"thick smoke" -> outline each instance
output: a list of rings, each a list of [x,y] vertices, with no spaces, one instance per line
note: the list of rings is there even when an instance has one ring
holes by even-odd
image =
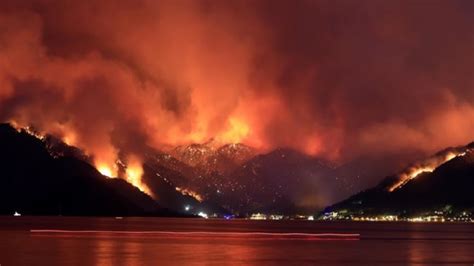
[[[29,125],[53,133],[82,148],[101,162],[112,163],[119,152],[137,154],[146,146],[161,148],[192,142],[201,142],[213,137],[223,142],[243,142],[261,149],[287,146],[335,160],[344,161],[362,155],[414,151],[429,153],[446,146],[464,144],[474,139],[474,1],[436,0],[400,1],[281,1],[117,0],[87,1],[50,0],[14,1],[4,0],[0,5],[0,120]]]

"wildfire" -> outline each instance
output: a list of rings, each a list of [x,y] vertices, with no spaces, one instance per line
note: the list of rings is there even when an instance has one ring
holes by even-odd
[[[125,175],[123,178],[128,182],[143,192],[154,198],[155,197],[147,185],[142,180],[143,171],[141,162],[136,156],[129,156],[127,165],[121,163],[121,166],[125,168]],[[107,156],[103,155],[98,160],[96,157],[94,165],[97,170],[104,176],[111,178],[115,178],[119,177],[119,161],[113,161],[113,157],[117,157],[114,153]],[[23,126],[14,120],[8,122],[19,132],[24,132],[42,141],[45,139],[45,135],[39,131],[29,126]],[[72,131],[68,131],[62,128],[62,140],[67,144],[71,146],[75,146],[77,135]]]
[[[18,132],[23,132],[28,134],[40,140],[44,140],[46,135],[29,126],[23,126],[18,123],[18,122],[11,120],[10,122],[9,120],[10,125]]]
[[[248,136],[250,132],[250,128],[248,124],[242,120],[234,117],[230,117],[228,121],[229,125],[228,130],[224,132],[224,133],[217,137],[217,139],[223,143],[239,143],[243,140]]]
[[[155,197],[147,185],[142,181],[143,171],[142,164],[140,160],[135,156],[129,156],[126,164],[122,163],[121,161],[117,161],[113,166],[109,166],[109,164],[102,162],[96,164],[96,169],[103,175],[110,178],[115,178],[119,177],[119,166],[125,171],[124,175],[120,174],[120,177],[126,180],[127,182],[136,187],[141,191],[155,199]]]
[[[193,191],[186,188],[176,187],[175,189],[183,195],[188,196],[190,196],[197,200],[197,201],[202,202],[204,200],[202,196],[196,192]]]
[[[153,198],[155,197],[147,185],[142,181],[143,171],[142,164],[140,160],[134,156],[130,156],[128,160],[128,164],[126,170],[126,175],[125,177],[127,181],[128,182],[139,189],[140,190]]]
[[[390,187],[387,191],[392,192],[401,187],[422,173],[427,172],[432,172],[441,165],[457,157],[465,155],[467,151],[449,151],[444,154],[436,156],[430,158],[424,162],[420,163],[419,164],[408,168],[398,176],[398,181]]]
[[[76,135],[72,132],[69,133],[64,135],[62,139],[62,141],[66,144],[70,146],[75,146],[77,142],[76,137]]]
[[[25,127],[27,128],[24,128],[24,132],[28,133],[28,134],[33,136],[40,140],[44,140],[45,138],[45,136],[41,133],[29,127]]]
[[[97,164],[96,168],[101,174],[110,178],[114,178],[118,176],[117,175],[116,171],[112,171],[113,167],[109,167],[108,165],[102,163],[98,163],[100,164]]]

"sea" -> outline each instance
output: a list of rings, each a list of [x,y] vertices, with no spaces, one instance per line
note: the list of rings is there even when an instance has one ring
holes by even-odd
[[[17,265],[474,265],[474,224],[470,223],[359,222],[331,222],[296,220],[260,221],[241,219],[226,220],[222,219],[123,217],[96,218],[92,217],[0,217],[0,266]]]

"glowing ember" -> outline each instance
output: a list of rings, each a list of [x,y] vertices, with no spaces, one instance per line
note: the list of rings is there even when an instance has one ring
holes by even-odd
[[[401,187],[422,173],[427,172],[432,172],[441,165],[451,160],[456,157],[465,155],[467,151],[449,151],[444,154],[435,156],[430,158],[425,161],[414,166],[410,167],[398,176],[399,180],[388,189],[389,192],[392,192]]]
[[[11,125],[19,132],[23,132],[28,134],[40,140],[44,140],[46,135],[29,126],[23,126],[18,123],[14,121],[10,121],[10,125]]]
[[[183,195],[188,196],[190,196],[197,200],[197,201],[202,202],[204,198],[199,194],[198,193],[186,188],[176,187],[175,189]]]

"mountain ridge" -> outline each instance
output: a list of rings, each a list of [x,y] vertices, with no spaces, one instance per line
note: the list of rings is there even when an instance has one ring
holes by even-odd
[[[114,216],[146,216],[150,215],[157,216],[179,216],[180,214],[162,207],[147,195],[143,193],[123,180],[119,179],[110,179],[103,176],[91,165],[74,157],[52,156],[45,146],[43,141],[23,131],[19,132],[8,124],[0,124],[0,165],[2,173],[0,177],[0,213],[10,215],[17,211],[26,215],[51,215]]]
[[[333,215],[341,219],[368,216],[392,215],[405,217],[412,216],[446,212],[446,208],[452,210],[474,211],[474,194],[470,191],[474,184],[474,142],[467,145],[445,149],[438,152],[424,161],[412,164],[396,175],[388,176],[380,181],[378,185],[355,194],[342,201],[327,207],[320,215],[324,218]],[[415,174],[406,178],[407,172]],[[400,183],[400,178],[405,178],[404,182]]]

